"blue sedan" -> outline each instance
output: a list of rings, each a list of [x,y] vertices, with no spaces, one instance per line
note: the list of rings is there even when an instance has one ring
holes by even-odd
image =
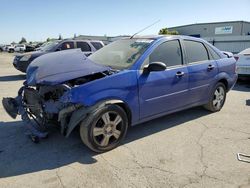
[[[2,102],[5,109],[14,119],[18,114],[29,127],[31,136],[35,142],[41,138],[46,137],[48,133],[45,129],[50,122],[58,122],[62,133],[67,137],[75,127],[80,126],[80,135],[83,143],[95,152],[105,152],[118,146],[126,135],[128,126],[132,126],[168,114],[196,106],[202,105],[207,109],[213,112],[220,111],[225,102],[227,93],[234,85],[237,79],[235,60],[227,57],[212,45],[201,39],[184,36],[151,36],[127,38],[113,42],[88,57],[84,56],[79,50],[68,50],[48,54],[35,59],[29,66],[27,70],[27,80],[20,89],[16,98],[4,98]]]

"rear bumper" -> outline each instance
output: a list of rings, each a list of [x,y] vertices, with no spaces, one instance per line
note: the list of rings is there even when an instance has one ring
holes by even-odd
[[[247,77],[245,78],[250,78],[250,74],[238,74],[238,77],[240,78]]]
[[[240,76],[241,75],[245,75],[243,76],[249,75],[250,77],[250,66],[245,66],[241,65],[241,66],[238,65],[236,69],[237,74]]]

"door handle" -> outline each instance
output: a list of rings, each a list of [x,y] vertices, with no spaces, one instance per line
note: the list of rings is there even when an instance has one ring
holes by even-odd
[[[208,70],[212,70],[216,67],[213,65],[209,64],[207,68]]]
[[[181,77],[184,76],[184,72],[178,71],[176,74],[177,77]]]

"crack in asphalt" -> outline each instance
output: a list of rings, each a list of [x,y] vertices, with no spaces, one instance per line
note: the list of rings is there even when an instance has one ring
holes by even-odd
[[[212,129],[207,126],[207,125],[202,122],[198,121],[195,121],[198,123],[204,126],[205,129],[201,132],[200,136],[197,141],[196,143],[200,146],[200,161],[203,167],[202,173],[200,174],[197,173],[198,176],[202,179],[204,177],[205,177],[219,181],[226,183],[234,184],[233,182],[227,181],[223,179],[219,179],[219,178],[208,175],[206,172],[208,168],[208,167],[205,162],[204,159],[204,146],[200,143],[203,137],[207,130]]]
[[[61,187],[65,188],[65,187],[62,182],[61,177],[59,175],[59,171],[58,173],[59,169],[59,167],[56,171],[56,176],[60,183]]]
[[[137,159],[136,161],[136,157],[132,150],[128,147],[124,145],[122,146],[125,147],[129,151],[133,158],[132,161],[138,165],[141,169],[153,169],[163,172],[171,174],[175,174],[174,172],[167,170],[157,167],[149,165],[145,165],[141,164]]]

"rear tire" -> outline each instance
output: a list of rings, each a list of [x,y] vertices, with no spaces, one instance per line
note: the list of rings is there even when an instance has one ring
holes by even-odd
[[[226,88],[224,84],[220,82],[218,82],[215,86],[212,92],[208,103],[205,105],[204,106],[206,109],[212,112],[216,112],[221,110],[225,102],[226,98]]]
[[[127,115],[123,109],[117,105],[111,104],[100,108],[91,113],[87,118],[88,119],[83,120],[80,126],[80,135],[82,140],[84,144],[92,150],[96,152],[105,152],[113,149],[119,145],[126,135],[128,126],[128,119]]]

